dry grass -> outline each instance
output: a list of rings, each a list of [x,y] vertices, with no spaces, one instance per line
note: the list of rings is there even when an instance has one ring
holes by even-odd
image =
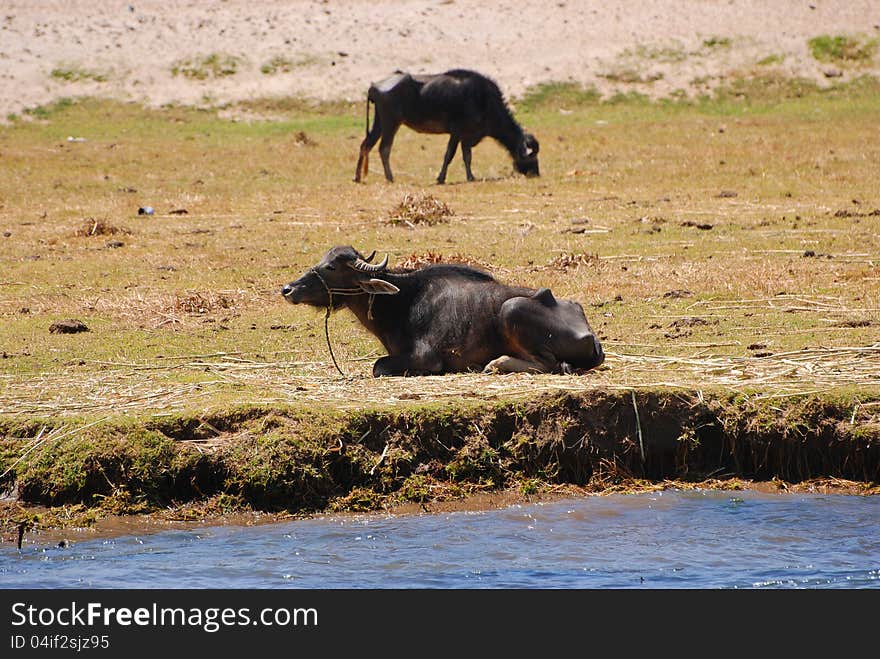
[[[348,408],[372,402],[405,405],[412,401],[528,396],[543,390],[666,386],[725,389],[770,396],[857,388],[866,403],[878,397],[877,319],[880,315],[880,238],[876,182],[878,91],[796,96],[764,107],[740,100],[687,108],[632,102],[559,106],[551,96],[521,118],[541,140],[541,178],[512,177],[509,155],[489,140],[474,149],[482,181],[467,184],[454,165],[440,202],[423,186],[438,165],[444,141],[402,130],[395,144],[395,184],[372,178],[363,186],[350,183],[363,130],[361,106],[335,107],[333,113],[281,108],[285,122],[234,122],[180,107],[154,111],[90,101],[49,110],[41,121],[17,122],[0,131],[0,321],[0,412],[15,415],[175,409],[254,402],[325,403]],[[284,303],[278,291],[337,243],[390,254],[392,267],[416,267],[440,261],[476,264],[508,283],[551,288],[556,296],[579,300],[609,354],[605,368],[582,377],[469,375],[376,381],[366,376],[382,348],[344,311],[329,321],[334,351],[350,379],[337,378],[324,341],[322,313]],[[106,249],[93,237],[114,228],[132,227],[123,247]],[[70,335],[49,333],[49,325],[63,318],[80,318],[91,331]],[[400,212],[418,231],[401,231],[389,224],[389,207]],[[421,207],[447,219],[433,224],[416,218]],[[316,145],[290,153],[301,132]],[[707,324],[673,327],[680,319],[697,317]],[[154,216],[136,215],[143,204],[157,208]],[[84,143],[66,143],[69,133],[89,137]]]
[[[562,254],[552,259],[548,264],[548,268],[558,269],[563,271],[576,270],[582,267],[593,267],[598,263],[599,259],[598,254],[576,253]]]
[[[419,253],[413,253],[403,258],[396,266],[402,269],[420,269],[428,265],[443,263],[454,264],[462,264],[480,268],[484,270],[497,272],[499,268],[483,261],[464,255],[456,253],[446,255],[431,251]]]
[[[310,137],[305,131],[300,130],[294,135],[293,140],[294,144],[299,147],[305,146],[308,147],[314,147],[318,146],[317,142]]]
[[[396,225],[402,224],[412,228],[418,225],[425,225],[432,226],[439,223],[444,223],[455,214],[448,205],[429,194],[420,195],[407,193],[401,202],[394,207],[389,213],[388,220],[389,224]]]
[[[134,413],[147,408],[157,413],[198,409],[222,409],[231,405],[326,405],[339,408],[410,405],[443,400],[530,400],[543,393],[663,388],[684,391],[717,390],[737,392],[759,400],[858,390],[866,392],[853,417],[865,423],[880,423],[880,398],[874,392],[880,390],[880,343],[871,346],[807,349],[764,357],[729,357],[705,356],[713,344],[694,345],[692,355],[682,357],[641,355],[608,349],[604,366],[586,375],[561,376],[518,374],[501,376],[469,374],[407,378],[370,378],[371,359],[338,359],[348,377],[328,375],[334,370],[328,358],[313,362],[277,362],[253,360],[236,353],[179,356],[155,359],[149,362],[85,362],[54,373],[43,373],[22,382],[7,376],[0,381],[0,411],[5,414],[28,416],[100,414],[103,409]]]
[[[131,234],[129,230],[111,225],[106,220],[96,220],[92,218],[86,218],[80,227],[75,230],[73,235],[78,237],[89,236],[103,236],[121,234]]]
[[[232,298],[222,294],[191,292],[183,296],[178,296],[168,310],[169,311],[203,315],[215,311],[225,309],[231,309],[234,305],[234,301]]]

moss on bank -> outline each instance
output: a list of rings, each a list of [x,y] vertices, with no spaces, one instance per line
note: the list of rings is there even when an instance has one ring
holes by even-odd
[[[20,511],[37,504],[54,510],[54,524],[85,523],[103,515],[141,513],[185,507],[192,515],[247,510],[307,514],[322,511],[364,511],[407,502],[425,503],[514,487],[526,494],[568,484],[602,492],[628,483],[701,482],[707,479],[751,479],[796,483],[818,478],[857,481],[874,493],[880,480],[880,428],[874,408],[847,397],[835,399],[806,396],[779,399],[662,391],[608,391],[544,396],[533,401],[443,405],[344,412],[252,407],[202,417],[184,416],[83,422],[0,419],[0,486],[14,493]],[[24,521],[20,514],[6,516],[5,530]]]

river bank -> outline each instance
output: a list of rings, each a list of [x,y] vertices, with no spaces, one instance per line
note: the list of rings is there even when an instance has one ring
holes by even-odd
[[[403,409],[317,410],[253,407],[212,414],[60,422],[47,419],[22,422],[3,419],[0,448],[5,473],[2,485],[10,494],[3,506],[3,542],[17,541],[18,533],[91,527],[87,533],[113,533],[130,527],[132,514],[137,528],[213,523],[251,524],[306,516],[383,511],[397,514],[499,506],[542,498],[668,488],[753,488],[780,492],[825,491],[865,494],[880,494],[880,410],[853,397],[801,396],[773,399],[718,393],[671,391],[592,392],[542,395],[534,400],[468,404],[426,404]]]
[[[665,490],[714,490],[732,492],[749,491],[775,495],[818,494],[869,496],[880,494],[880,486],[870,483],[820,478],[798,483],[787,483],[777,480],[760,482],[729,478],[724,480],[714,479],[699,482],[667,481],[656,483],[636,482],[622,483],[600,491],[568,484],[548,486],[526,495],[521,489],[510,489],[466,495],[460,498],[419,503],[408,502],[373,511],[300,514],[254,511],[222,512],[210,511],[210,505],[186,504],[154,512],[135,515],[95,515],[93,510],[82,518],[68,507],[55,508],[31,505],[8,499],[0,501],[0,520],[4,521],[0,535],[0,545],[18,545],[21,522],[27,522],[21,537],[21,547],[55,545],[63,548],[71,543],[124,536],[138,537],[168,531],[196,531],[204,528],[225,526],[246,527],[277,524],[299,519],[367,519],[373,517],[490,511],[518,505],[553,502],[566,499],[617,494],[635,494]]]

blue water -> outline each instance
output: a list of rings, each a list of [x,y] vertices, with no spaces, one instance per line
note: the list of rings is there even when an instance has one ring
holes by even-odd
[[[485,511],[404,516],[376,515],[328,517],[248,527],[219,527],[74,542],[62,550],[53,544],[25,545],[22,551],[5,544],[0,551],[0,588],[626,588],[880,588],[880,497],[794,494],[772,495],[751,492],[670,490],[656,493],[589,497]]]

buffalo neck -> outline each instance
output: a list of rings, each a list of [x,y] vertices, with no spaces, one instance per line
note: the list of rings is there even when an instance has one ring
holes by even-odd
[[[400,323],[400,318],[390,310],[398,307],[405,308],[413,295],[412,286],[408,274],[385,273],[380,274],[382,279],[397,286],[399,290],[398,294],[390,295],[377,294],[373,295],[366,293],[346,298],[345,304],[358,319],[365,328],[376,336],[388,348],[388,341]]]
[[[367,330],[374,334],[390,352],[393,349],[405,349],[408,338],[401,330],[413,304],[426,295],[431,296],[430,290],[437,290],[455,281],[461,283],[494,281],[493,277],[488,273],[465,266],[454,264],[437,264],[414,270],[405,270],[401,272],[383,272],[378,276],[397,287],[400,291],[394,295],[368,294],[347,297],[345,303]]]
[[[497,115],[495,119],[492,123],[493,129],[489,135],[503,145],[514,158],[516,158],[519,147],[523,139],[524,132],[522,128],[515,120],[506,106],[503,106],[497,109]]]

